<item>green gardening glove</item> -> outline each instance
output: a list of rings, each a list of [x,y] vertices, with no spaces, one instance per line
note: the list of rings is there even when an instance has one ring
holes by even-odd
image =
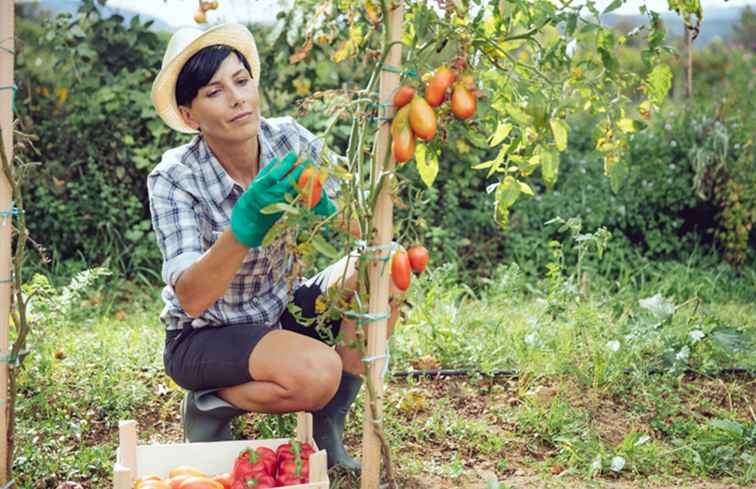
[[[281,161],[277,158],[270,161],[258,174],[247,189],[241,196],[233,208],[231,218],[231,230],[238,241],[248,247],[259,247],[266,233],[277,221],[283,213],[263,214],[261,210],[273,204],[285,202],[285,194],[295,194],[294,184],[303,170],[302,165],[294,167],[297,161],[297,156],[290,151]]]

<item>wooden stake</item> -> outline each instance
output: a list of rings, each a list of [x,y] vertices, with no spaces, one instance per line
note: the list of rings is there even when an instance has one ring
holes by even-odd
[[[369,389],[365,389],[366,398],[363,431],[363,444],[361,489],[378,489],[381,463],[381,445],[373,424],[376,419],[380,420],[383,415],[383,381],[381,373],[386,359],[379,357],[385,353],[386,341],[387,321],[384,319],[367,323],[368,342],[366,355],[370,358],[378,358],[368,364],[366,374],[374,391],[375,399],[370,398]],[[373,238],[372,244],[377,246],[390,244],[393,238],[393,207],[390,195],[392,182],[388,179],[384,179],[377,201],[375,217],[372,224]],[[370,290],[369,313],[380,316],[388,312],[390,266],[384,266],[382,261],[372,260],[369,269]],[[402,2],[397,2],[396,7],[389,11],[389,18],[385,20],[390,35],[388,40],[392,46],[386,59],[386,64],[396,67],[401,67],[401,39],[403,12]],[[396,162],[390,158],[387,168],[382,168],[388,149],[390,123],[382,120],[376,141],[376,146],[374,167],[375,175],[380,175],[382,171],[393,171]],[[400,74],[384,70],[381,75],[379,91],[380,102],[385,103],[390,100],[400,81]],[[390,115],[384,111],[379,111],[379,116],[384,117]],[[375,413],[370,405],[375,407]]]
[[[12,216],[0,218],[0,353],[4,358],[0,363],[0,484],[6,484],[10,476],[10,469],[8,461],[8,410],[7,402],[8,396],[8,337],[10,304],[11,242]],[[14,86],[14,0],[0,0],[0,126],[3,136],[1,151],[6,151],[9,163],[13,164],[13,107],[14,91],[8,87]],[[11,209],[11,187],[4,174],[0,171],[0,211]]]

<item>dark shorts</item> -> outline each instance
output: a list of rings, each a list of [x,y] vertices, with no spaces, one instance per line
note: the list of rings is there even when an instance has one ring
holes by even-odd
[[[242,384],[252,380],[249,371],[249,358],[255,346],[266,334],[278,328],[247,324],[221,326],[210,326],[197,329],[190,327],[180,330],[167,330],[164,354],[164,365],[169,376],[180,386],[189,390],[198,390],[219,388]],[[305,335],[332,345],[332,339],[338,335],[341,323],[340,319],[324,322],[324,328],[300,324],[286,308],[279,321],[282,329]],[[301,285],[294,293],[293,302],[299,307],[304,318],[316,318],[315,301],[323,292],[322,287],[328,276],[327,269]]]

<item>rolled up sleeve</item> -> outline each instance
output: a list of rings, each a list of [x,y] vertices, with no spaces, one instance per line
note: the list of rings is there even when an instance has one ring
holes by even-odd
[[[173,288],[181,273],[194,263],[203,253],[199,222],[196,211],[198,200],[190,193],[183,189],[167,175],[160,172],[154,172],[148,176],[148,190],[152,224],[163,259],[161,275],[166,285]]]

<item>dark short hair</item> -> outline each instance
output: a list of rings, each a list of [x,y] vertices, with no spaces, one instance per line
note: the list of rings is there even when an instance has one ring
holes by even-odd
[[[185,63],[180,72],[176,82],[175,97],[177,105],[190,106],[200,88],[208,84],[222,63],[230,53],[234,53],[252,77],[251,69],[248,61],[240,51],[230,46],[217,44],[205,47],[197,52]]]

